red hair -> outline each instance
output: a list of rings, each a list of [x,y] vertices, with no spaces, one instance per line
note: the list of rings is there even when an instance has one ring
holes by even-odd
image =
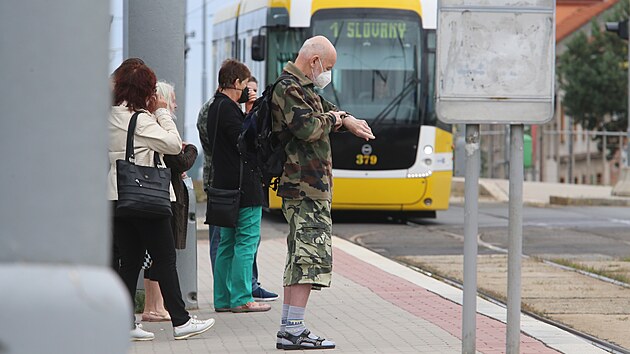
[[[145,109],[150,111],[152,107],[148,107],[155,103],[156,84],[157,80],[155,73],[145,64],[136,63],[131,65],[122,66],[117,69],[114,78],[114,105],[120,105],[126,101],[127,107],[131,110]]]

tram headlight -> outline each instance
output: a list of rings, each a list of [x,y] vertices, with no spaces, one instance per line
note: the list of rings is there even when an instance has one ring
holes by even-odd
[[[424,160],[425,165],[430,166],[432,164],[432,160],[429,158],[428,158]]]
[[[427,206],[431,206],[432,204],[432,200],[431,198],[428,198],[424,199],[424,204]]]
[[[430,170],[428,170],[428,171],[420,173],[409,173],[407,174],[407,178],[426,178],[432,175],[432,171]]]
[[[423,151],[425,155],[429,155],[433,153],[433,147],[430,145],[426,145],[425,147],[424,145]]]

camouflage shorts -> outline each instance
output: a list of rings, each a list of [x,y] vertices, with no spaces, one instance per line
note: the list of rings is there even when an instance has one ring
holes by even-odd
[[[309,199],[295,200],[284,199],[282,207],[284,215],[290,226],[290,230],[287,240],[288,249],[283,280],[283,286],[299,284],[312,284],[314,290],[330,286],[332,271],[332,248],[331,231],[332,225],[330,200],[313,200]]]

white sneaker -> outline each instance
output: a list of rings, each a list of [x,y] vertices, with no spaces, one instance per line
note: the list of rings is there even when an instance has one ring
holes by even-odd
[[[141,324],[135,324],[135,325],[134,329],[130,331],[130,336],[132,341],[149,341],[154,339],[154,333],[146,331],[143,329]]]
[[[173,333],[176,340],[186,339],[193,336],[203,333],[208,330],[214,325],[215,321],[213,318],[206,320],[198,320],[196,316],[192,316],[188,322],[180,326],[173,327]]]

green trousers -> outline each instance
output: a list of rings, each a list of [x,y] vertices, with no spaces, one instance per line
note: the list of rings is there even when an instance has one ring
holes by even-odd
[[[236,228],[228,228],[220,227],[221,239],[218,247],[214,270],[214,309],[237,307],[253,301],[252,292],[252,269],[254,257],[260,238],[260,229],[262,213],[262,206],[240,208],[238,220]]]

